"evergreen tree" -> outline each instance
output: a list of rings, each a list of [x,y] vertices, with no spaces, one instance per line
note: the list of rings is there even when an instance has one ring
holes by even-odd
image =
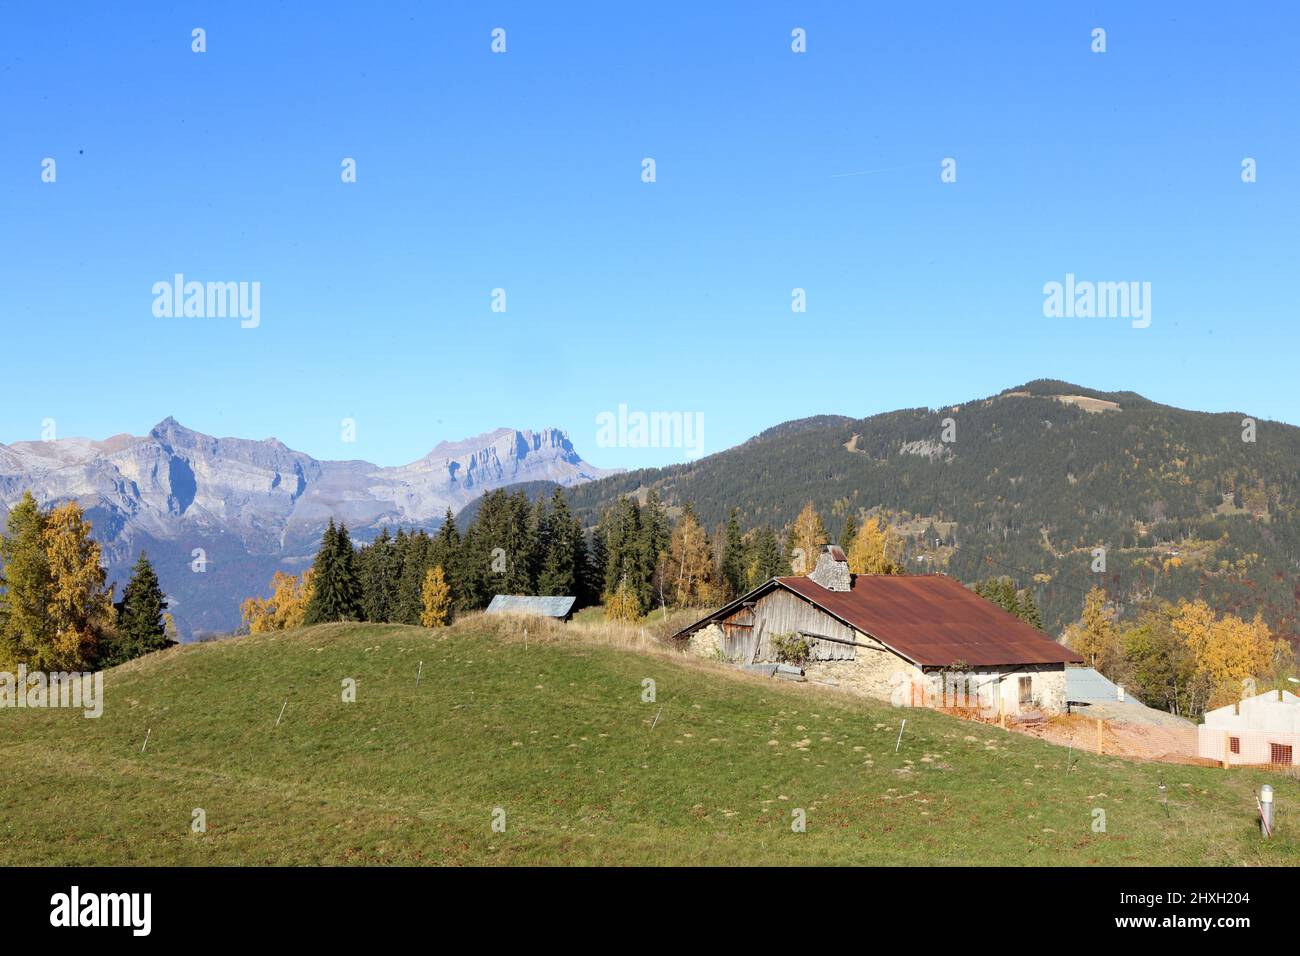
[[[1021,613],[1016,589],[1014,584],[1008,577],[998,581],[996,602],[1005,610],[1012,615],[1019,617]]]
[[[145,552],[141,551],[125,589],[119,609],[115,639],[110,642],[105,665],[115,665],[166,647],[171,643],[167,635],[165,616],[167,601],[159,583],[156,573]]]
[[[430,544],[428,560],[431,565],[442,567],[447,584],[454,597],[459,585],[459,571],[462,558],[461,552],[461,538],[452,511],[447,508],[442,525]]]
[[[325,532],[312,571],[312,593],[308,605],[305,620],[307,625],[332,622],[360,620],[361,616],[361,590],[355,567],[355,557],[346,525],[335,527],[332,517]]]
[[[635,571],[629,578],[629,584],[634,588],[643,609],[648,610],[659,603],[660,592],[668,590],[658,577],[664,557],[670,545],[672,530],[667,514],[662,505],[657,491],[652,489],[648,492],[645,505],[640,509],[637,519],[639,528],[637,536],[636,558],[632,565]]]
[[[650,536],[643,535],[641,524],[641,510],[633,497],[622,497],[607,516],[606,542],[607,554],[603,592],[606,596],[614,594],[621,585],[632,590],[641,608],[648,606],[648,601],[643,601],[642,596],[649,588],[649,577],[645,563],[646,542]]]
[[[720,571],[727,599],[734,597],[746,591],[745,548],[739,525],[738,510],[732,508],[726,527]]]
[[[400,564],[395,543],[385,526],[373,543],[361,549],[357,556],[358,575],[361,587],[361,605],[364,621],[383,623],[391,621],[397,602],[397,587],[400,576]]]
[[[430,540],[426,532],[422,529],[407,536],[406,547],[402,560],[402,564],[398,587],[396,612],[393,619],[397,623],[419,625],[423,606],[422,597],[423,584],[428,564]]]
[[[1024,622],[1037,629],[1042,630],[1043,624],[1040,610],[1030,589],[1025,589],[1021,594],[1019,605],[1019,615]]]
[[[578,562],[582,551],[582,541],[580,529],[570,513],[563,491],[557,487],[552,497],[550,510],[539,520],[540,546],[543,554],[536,593],[543,595],[576,595],[580,566]]]
[[[749,583],[753,586],[763,583],[773,577],[788,573],[788,562],[784,560],[774,531],[770,526],[765,525],[756,532],[754,550],[755,557],[754,564],[756,573]]]
[[[595,602],[587,597],[587,591],[590,559],[588,551],[587,538],[579,518],[573,515],[570,519],[570,543],[573,553],[573,564],[575,575],[572,594],[576,597],[575,607],[582,607]]]
[[[583,604],[591,605],[600,603],[603,590],[608,558],[605,529],[599,523],[591,532],[587,550],[585,570],[581,586],[581,600]]]
[[[858,529],[855,512],[850,512],[846,517],[839,540],[839,545],[846,555],[850,553],[858,532]]]

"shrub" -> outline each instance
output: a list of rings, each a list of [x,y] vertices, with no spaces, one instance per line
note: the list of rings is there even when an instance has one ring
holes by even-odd
[[[796,633],[776,634],[771,639],[771,644],[779,662],[802,667],[811,659],[812,645],[808,640]]]

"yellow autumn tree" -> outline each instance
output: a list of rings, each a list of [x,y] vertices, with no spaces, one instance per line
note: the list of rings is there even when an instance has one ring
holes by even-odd
[[[662,581],[671,590],[673,602],[678,606],[704,606],[710,604],[715,597],[713,553],[706,532],[688,509],[681,517],[674,528],[663,561]]]
[[[441,564],[426,570],[421,592],[422,608],[420,621],[422,626],[429,628],[445,627],[450,621],[451,603],[451,591]]]
[[[312,594],[311,569],[307,569],[302,575],[296,576],[278,571],[273,575],[270,588],[272,593],[269,598],[249,598],[240,606],[243,619],[248,625],[251,634],[299,628],[303,625],[307,606]]]
[[[624,623],[635,623],[642,615],[642,609],[638,598],[634,590],[623,580],[614,592],[604,596],[605,613],[608,620]]]
[[[1204,600],[1180,602],[1172,617],[1172,627],[1192,653],[1196,672],[1207,679],[1211,687],[1208,710],[1239,700],[1248,679],[1261,685],[1273,672],[1279,649],[1262,616],[1257,615],[1250,623],[1230,613],[1219,619]]]
[[[43,537],[48,558],[51,582],[47,607],[53,635],[53,665],[62,669],[87,669],[94,663],[98,648],[111,633],[115,617],[111,591],[105,587],[105,572],[101,564],[101,548],[90,536],[92,525],[85,520],[81,508],[73,501],[52,510],[46,518]]]
[[[1063,636],[1064,643],[1084,657],[1087,664],[1108,675],[1114,672],[1121,656],[1121,635],[1115,624],[1115,612],[1108,600],[1105,591],[1099,587],[1092,587],[1085,597],[1081,619],[1066,627]]]
[[[792,573],[799,575],[810,574],[815,567],[821,546],[829,541],[825,526],[812,501],[809,501],[796,518],[791,530],[789,541],[789,547]]]
[[[864,521],[854,538],[847,556],[851,572],[859,574],[904,574],[906,569],[894,558],[897,548],[896,539],[887,526],[878,516],[871,516]]]

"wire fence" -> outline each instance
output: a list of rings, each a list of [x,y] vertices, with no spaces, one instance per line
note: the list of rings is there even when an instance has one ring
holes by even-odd
[[[1283,770],[1293,770],[1300,766],[1300,732],[1289,730],[1270,731],[1266,730],[1221,728],[1203,725],[1197,728],[1196,757],[1217,762],[1224,767],[1250,767]]]

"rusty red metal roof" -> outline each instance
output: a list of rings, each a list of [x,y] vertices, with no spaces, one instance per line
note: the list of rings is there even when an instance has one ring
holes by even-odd
[[[874,575],[854,574],[850,591],[828,591],[805,576],[777,577],[772,582],[801,596],[847,624],[871,636],[919,666],[948,666],[960,662],[977,667],[1020,664],[1083,663],[1083,657],[944,575]]]

